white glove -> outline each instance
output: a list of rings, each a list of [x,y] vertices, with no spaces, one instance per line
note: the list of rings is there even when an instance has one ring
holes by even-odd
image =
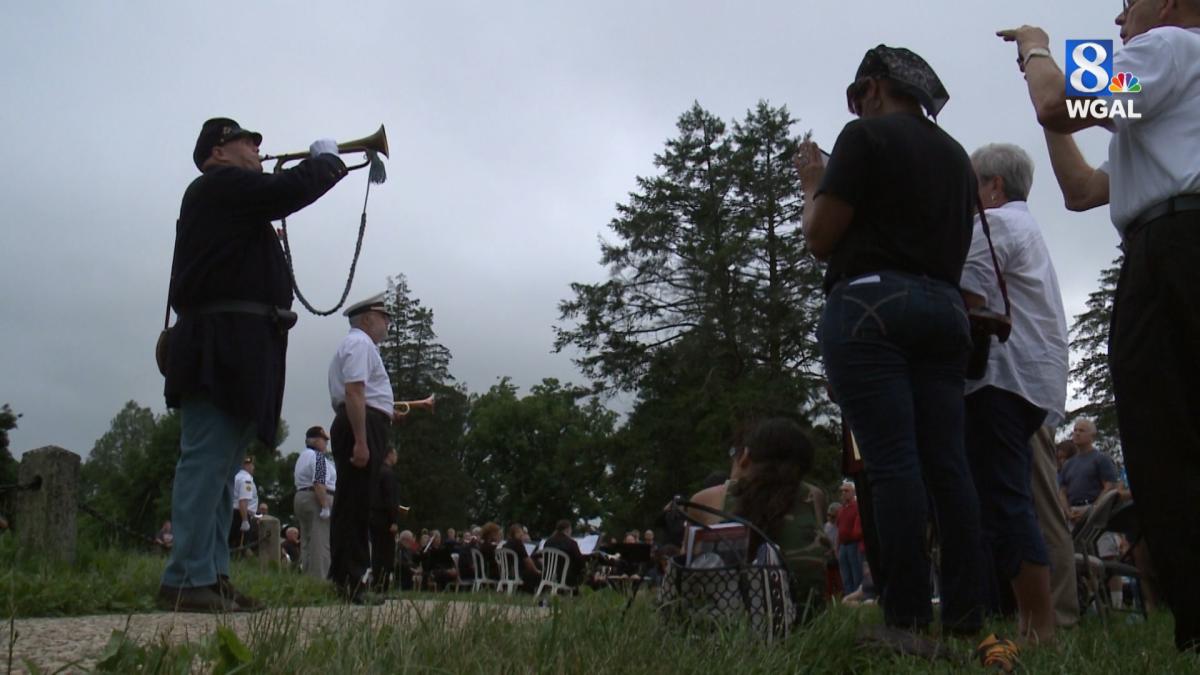
[[[327,507],[326,508],[322,508],[319,514],[319,518],[323,520],[328,520],[331,516],[331,509]]]
[[[311,157],[316,157],[321,154],[330,154],[337,155],[337,142],[331,139],[321,139],[314,142],[310,145],[310,153]]]
[[[240,528],[241,532],[248,532],[250,529],[250,524],[249,520],[242,520]]]

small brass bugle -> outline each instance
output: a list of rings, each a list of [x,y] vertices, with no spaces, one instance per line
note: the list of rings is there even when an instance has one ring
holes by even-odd
[[[358,152],[368,153],[373,152],[389,158],[389,151],[386,131],[382,124],[376,132],[368,136],[338,144],[338,154],[348,154]],[[261,159],[264,163],[270,161],[276,161],[275,169],[277,173],[286,162],[307,159],[310,155],[309,151],[304,151],[275,155],[264,155]],[[361,168],[370,164],[369,160],[347,168],[351,170]]]
[[[431,395],[425,399],[413,401],[395,401],[394,407],[397,414],[402,415],[407,415],[413,408],[424,409],[428,409],[432,415],[435,411],[435,395]]]

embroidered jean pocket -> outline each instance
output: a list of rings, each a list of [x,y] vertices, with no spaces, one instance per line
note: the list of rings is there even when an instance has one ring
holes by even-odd
[[[903,321],[910,294],[909,289],[892,284],[871,284],[867,285],[847,286],[840,297],[843,335],[849,338],[889,337],[889,332],[894,332],[899,328],[898,323]]]

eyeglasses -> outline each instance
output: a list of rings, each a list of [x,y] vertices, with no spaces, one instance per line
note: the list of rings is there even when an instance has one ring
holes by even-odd
[[[1128,12],[1132,6],[1136,4],[1139,0],[1123,0],[1123,8],[1122,12],[1123,14]]]

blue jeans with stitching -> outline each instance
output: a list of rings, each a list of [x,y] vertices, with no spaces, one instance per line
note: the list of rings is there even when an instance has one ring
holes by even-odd
[[[184,400],[180,410],[181,422],[180,457],[176,468],[172,496],[172,520],[174,543],[162,579],[162,585],[173,587],[201,587],[216,584],[218,576],[229,576],[229,550],[228,539],[233,509],[233,482],[254,433],[254,425],[248,420],[238,420],[223,412],[204,396],[193,396]]]
[[[820,343],[829,383],[862,453],[871,490],[887,584],[882,598],[887,625],[920,629],[933,621],[926,535],[931,516],[941,542],[942,623],[951,632],[976,632],[982,624],[982,559],[979,505],[964,449],[964,374],[970,343],[968,320],[960,293],[952,284],[895,272],[883,272],[837,283],[828,296],[820,329]]]

